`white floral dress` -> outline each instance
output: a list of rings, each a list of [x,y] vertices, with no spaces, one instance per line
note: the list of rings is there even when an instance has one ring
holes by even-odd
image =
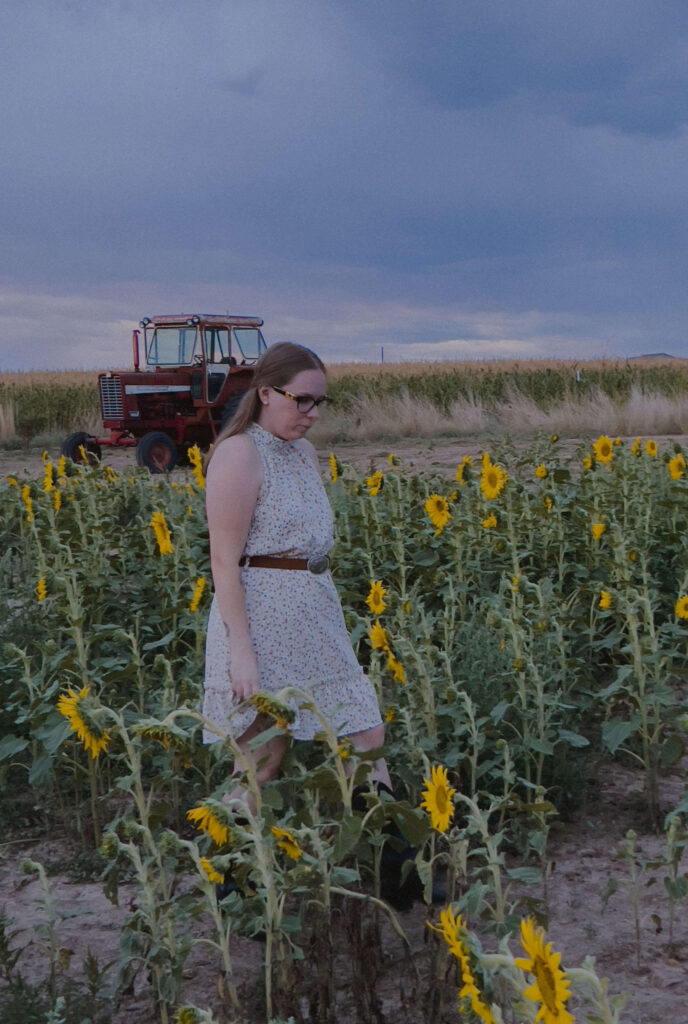
[[[250,632],[257,659],[260,689],[273,694],[290,685],[306,690],[320,712],[331,721],[338,736],[368,730],[382,722],[375,690],[357,662],[347,632],[339,599],[329,571],[316,576],[307,570],[246,568],[241,571]],[[333,545],[333,515],[319,473],[310,458],[292,442],[284,441],[254,423],[246,430],[258,449],[262,464],[263,478],[244,550],[245,555],[279,555],[305,558],[328,553]],[[227,667],[229,649],[225,629],[214,597],[208,620],[203,715],[216,726],[239,737],[257,716],[252,707],[228,715],[237,705],[232,691]],[[299,708],[300,701],[294,697],[284,701],[296,714],[289,731],[295,739],[310,739],[323,728],[313,711]],[[221,737],[206,728],[203,742],[213,743]]]

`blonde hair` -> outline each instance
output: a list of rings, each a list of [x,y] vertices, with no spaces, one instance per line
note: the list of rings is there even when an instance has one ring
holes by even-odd
[[[234,414],[217,436],[206,463],[208,464],[220,442],[227,438],[244,432],[250,424],[257,421],[262,406],[258,394],[259,388],[267,386],[285,387],[297,373],[307,370],[318,370],[326,374],[326,368],[316,353],[306,347],[290,342],[282,342],[270,347],[256,362],[251,383]]]

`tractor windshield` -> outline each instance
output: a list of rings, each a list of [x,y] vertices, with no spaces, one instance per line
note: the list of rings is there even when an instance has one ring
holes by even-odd
[[[261,354],[266,350],[266,344],[260,330],[256,328],[241,328],[235,327],[232,331],[232,347],[235,355],[239,362],[251,363],[256,361]]]
[[[192,363],[195,355],[200,355],[200,344],[198,344],[197,331],[196,326],[172,327],[156,327],[151,338],[146,342],[146,361],[149,368],[158,366],[187,365]]]

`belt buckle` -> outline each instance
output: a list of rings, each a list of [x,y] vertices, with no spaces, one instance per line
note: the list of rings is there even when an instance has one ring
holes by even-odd
[[[307,558],[307,568],[313,575],[319,575],[327,571],[329,567],[329,559],[327,555],[315,555]]]

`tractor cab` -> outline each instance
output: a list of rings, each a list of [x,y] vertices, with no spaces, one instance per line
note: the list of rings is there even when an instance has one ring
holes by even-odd
[[[266,349],[261,318],[243,316],[194,314],[143,318],[132,337],[134,371],[116,373],[111,371],[98,375],[103,425],[109,436],[97,437],[81,433],[71,435],[63,445],[63,453],[77,460],[85,454],[99,458],[101,446],[135,446],[137,462],[155,472],[170,471],[177,461],[183,461],[188,448],[194,445],[206,450],[236,409],[253,376],[253,365]]]

